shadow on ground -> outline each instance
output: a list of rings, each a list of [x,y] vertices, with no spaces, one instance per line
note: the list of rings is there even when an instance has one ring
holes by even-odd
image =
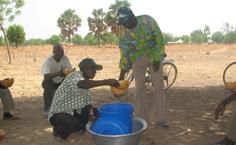
[[[226,126],[226,123],[230,117],[231,111],[231,107],[228,108],[223,119],[215,122],[213,113],[216,106],[222,99],[231,92],[225,90],[223,86],[209,86],[207,87],[197,88],[189,87],[173,87],[166,92],[167,95],[166,100],[168,111],[168,119],[171,127],[167,130],[160,129],[152,125],[148,129],[144,135],[140,145],[208,145],[222,138],[224,134],[224,130]],[[31,96],[14,97],[17,108],[14,113],[20,116],[23,120],[15,121],[6,121],[0,120],[0,127],[6,131],[6,138],[1,143],[1,145],[34,145],[65,144],[76,145],[80,144],[93,145],[92,137],[87,134],[83,136],[79,135],[79,133],[75,133],[62,143],[55,141],[52,135],[52,129],[46,118],[43,118],[42,111],[42,97],[40,96],[35,97]],[[128,94],[120,98],[114,98],[109,89],[98,88],[100,89],[93,89],[92,93],[94,97],[94,104],[98,106],[105,103],[121,101],[124,102],[132,102],[132,96],[134,96],[134,88],[130,89]],[[152,93],[149,90],[147,100]],[[1,108],[1,114],[2,112],[2,105]]]

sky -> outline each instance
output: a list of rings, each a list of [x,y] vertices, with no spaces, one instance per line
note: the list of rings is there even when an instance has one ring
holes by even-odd
[[[162,31],[162,32],[169,33],[173,34],[175,36],[188,35],[194,30],[199,29],[203,29],[206,23],[209,26],[212,32],[219,31],[223,27],[223,23],[227,22],[235,28],[236,26],[236,0],[128,0],[131,4],[131,8],[135,15],[139,15],[146,14],[154,17]],[[5,26],[7,27],[11,24],[18,24],[23,26],[25,30],[26,34],[26,39],[37,38],[47,39],[54,34],[60,34],[60,30],[57,24],[57,20],[64,11],[68,9],[72,9],[76,11],[76,13],[82,20],[82,24],[79,28],[76,34],[80,34],[83,38],[89,31],[87,21],[87,17],[92,17],[92,11],[95,9],[103,8],[103,10],[107,12],[110,5],[115,3],[115,0],[25,0],[25,4],[21,10],[21,14],[16,17],[14,21],[10,23],[6,23]]]

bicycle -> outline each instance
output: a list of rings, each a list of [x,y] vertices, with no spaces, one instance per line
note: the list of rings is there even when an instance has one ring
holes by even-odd
[[[223,82],[226,88],[234,92],[236,92],[236,81],[235,83],[236,79],[235,75],[236,69],[236,61],[233,62],[232,61],[229,65],[228,64],[224,70],[223,75]]]
[[[162,63],[163,65],[163,73],[164,89],[166,90],[168,89],[173,85],[176,80],[178,71],[174,61],[173,59],[169,59],[165,58]],[[125,79],[129,80],[130,84],[131,84],[134,79],[133,72],[132,73],[132,69],[130,66],[130,68],[127,72],[125,76]],[[147,68],[145,76],[146,80],[146,82],[145,86],[148,87],[150,84],[151,86],[151,75],[149,70]]]

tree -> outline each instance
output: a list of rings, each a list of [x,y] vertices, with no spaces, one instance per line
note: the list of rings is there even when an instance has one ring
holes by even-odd
[[[211,33],[210,28],[208,25],[205,25],[203,32],[203,39],[204,43],[207,43]]]
[[[124,7],[130,7],[131,5],[131,3],[127,0],[116,0],[114,4],[111,4],[109,8],[109,12],[107,14],[105,18],[105,21],[109,28],[112,28],[110,29],[114,32],[118,30],[116,29],[120,29],[119,28],[117,25],[117,18],[116,14],[119,8]]]
[[[25,40],[25,35],[24,28],[22,26],[18,25],[14,24],[16,25],[13,25],[9,26],[9,27],[7,31],[7,37],[10,42],[15,44],[16,49],[20,43],[21,45]]]
[[[233,26],[231,25],[227,22],[226,22],[222,24],[224,25],[223,26],[222,29],[225,34],[228,33],[233,30]]]
[[[116,15],[117,12],[119,8],[124,7],[130,7],[131,5],[131,3],[127,0],[116,0],[114,4],[111,4],[109,8],[109,12],[111,12],[111,13]]]
[[[25,45],[45,45],[46,43],[46,41],[42,39],[38,38],[35,39],[34,37],[34,39],[30,39],[25,41]]]
[[[75,44],[82,44],[82,38],[79,34],[75,34],[72,39],[72,42]]]
[[[98,9],[94,9],[92,13],[93,17],[92,19],[92,17],[88,17],[88,21],[89,29],[92,35],[94,35],[97,40],[98,44],[99,48],[100,46],[100,40],[103,39],[104,39],[103,36],[107,31],[108,33],[108,27],[105,22],[105,18],[106,14],[103,10],[102,8]]]
[[[194,30],[191,34],[191,39],[193,43],[195,43],[199,44],[204,42],[204,35],[202,31],[203,30]]]
[[[47,41],[48,44],[53,44],[51,45],[57,44],[61,42],[61,37],[58,35],[52,35]]]
[[[172,34],[168,33],[163,33],[164,43],[167,44],[169,42],[173,42],[174,40],[174,36]]]
[[[236,43],[236,32],[234,31],[230,31],[232,32],[228,32],[226,35],[225,33],[224,40],[225,43],[231,43],[229,44]]]
[[[212,40],[216,42],[217,43],[222,43],[224,40],[224,36],[222,32],[218,31],[216,33],[215,31],[212,35]]]
[[[96,45],[97,43],[96,39],[92,33],[88,33],[84,38],[83,40],[83,44],[88,45]]]
[[[81,26],[81,20],[79,16],[75,14],[75,10],[67,9],[69,10],[67,10],[58,18],[57,23],[58,26],[61,30],[61,34],[63,38],[64,39],[68,38],[68,41],[71,42],[71,38],[78,29],[79,26]]]
[[[186,35],[182,35],[184,36],[181,36],[181,38],[183,41],[183,43],[188,44],[190,40],[190,36]]]
[[[5,31],[3,26],[4,22],[4,21],[8,20],[6,21],[13,21],[16,15],[20,14],[20,8],[24,6],[24,0],[0,0],[0,29],[2,30],[5,40],[5,42],[7,46],[7,50],[9,58],[9,64],[11,64],[11,57],[9,47],[8,40],[7,40]]]
[[[0,38],[0,46],[4,45],[4,39],[1,35]]]
[[[110,32],[106,33],[104,35],[104,40],[106,43],[113,44],[118,44],[118,38],[114,33]]]

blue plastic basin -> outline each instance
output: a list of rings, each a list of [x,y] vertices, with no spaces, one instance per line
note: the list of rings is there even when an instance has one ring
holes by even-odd
[[[131,133],[132,131],[133,114],[134,108],[132,104],[126,103],[109,103],[111,104],[106,104],[98,108],[99,116],[99,117],[92,127],[91,129],[95,132],[100,134],[113,135],[118,135]]]

